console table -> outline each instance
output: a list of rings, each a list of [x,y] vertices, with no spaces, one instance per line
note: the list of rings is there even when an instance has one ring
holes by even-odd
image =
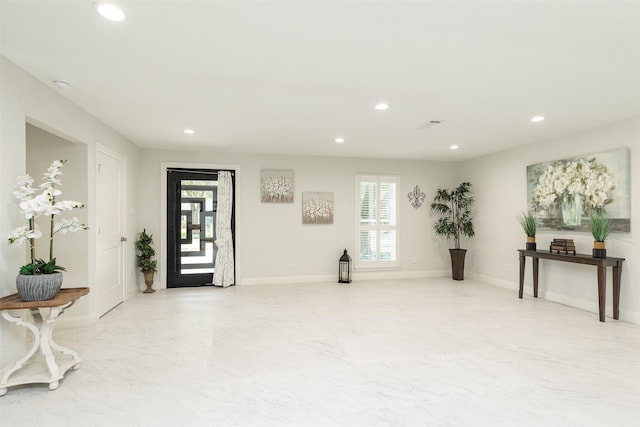
[[[552,253],[545,251],[532,251],[519,249],[520,272],[519,283],[519,298],[523,298],[523,293],[525,269],[525,260],[527,256],[531,257],[533,261],[533,285],[534,297],[538,297],[538,282],[539,260],[541,259],[590,265],[597,266],[597,276],[599,307],[599,321],[605,322],[606,281],[606,267],[611,266],[613,271],[613,319],[619,319],[619,304],[621,275],[624,258],[606,257],[608,258],[594,258],[590,255],[582,254],[571,255],[573,254]]]
[[[17,293],[0,298],[0,310],[3,318],[17,325],[24,326],[34,334],[34,343],[27,353],[13,364],[0,372],[0,396],[6,395],[8,387],[19,385],[35,383],[44,383],[49,384],[49,390],[56,390],[67,369],[78,369],[81,360],[76,352],[55,343],[52,335],[56,320],[65,310],[73,305],[77,299],[89,293],[89,288],[84,287],[80,288],[67,288],[61,289],[58,295],[51,300],[43,301],[24,302]],[[11,315],[10,310],[26,310],[30,310],[33,318]],[[34,356],[38,348],[42,357]],[[55,355],[52,350],[57,351]]]

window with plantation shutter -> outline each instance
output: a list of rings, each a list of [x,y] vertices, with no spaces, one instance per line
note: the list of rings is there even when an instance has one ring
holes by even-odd
[[[357,210],[358,214],[357,223],[357,233],[358,255],[355,262],[356,268],[381,268],[398,266],[398,242],[397,201],[399,182],[399,178],[391,176],[359,175],[356,178],[357,194],[359,194]]]

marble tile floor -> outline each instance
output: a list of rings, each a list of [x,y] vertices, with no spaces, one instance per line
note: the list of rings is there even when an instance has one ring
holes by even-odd
[[[83,360],[80,370],[68,372],[57,391],[49,391],[45,385],[14,387],[0,400],[0,427],[43,426],[395,426],[526,426],[637,426],[640,419],[640,326],[622,321],[598,322],[597,314],[526,296],[519,301],[516,292],[470,280],[455,282],[445,278],[367,281],[348,284],[327,283],[161,290],[151,295],[136,295],[89,327],[57,330],[55,340],[77,351]]]

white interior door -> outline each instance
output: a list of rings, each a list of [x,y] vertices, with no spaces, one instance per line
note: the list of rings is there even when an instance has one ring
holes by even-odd
[[[98,147],[96,157],[96,190],[97,222],[98,226],[97,235],[97,284],[99,295],[98,309],[100,317],[122,302],[125,294],[125,239],[126,233],[124,209],[125,193],[124,176],[125,170],[125,158],[103,147]]]

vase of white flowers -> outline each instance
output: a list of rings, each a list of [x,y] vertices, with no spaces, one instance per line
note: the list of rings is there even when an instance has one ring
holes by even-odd
[[[24,301],[50,300],[56,296],[62,284],[62,272],[66,269],[56,263],[56,259],[53,255],[54,237],[58,233],[63,234],[87,229],[86,225],[80,223],[77,218],[55,221],[55,217],[62,212],[85,206],[81,203],[74,201],[61,201],[56,198],[62,194],[60,189],[62,170],[65,160],[57,160],[52,162],[43,176],[42,182],[38,188],[33,187],[34,180],[28,175],[18,177],[17,182],[18,187],[13,193],[19,201],[20,212],[27,223],[12,231],[8,238],[9,243],[18,245],[24,242],[29,242],[30,248],[30,262],[21,267],[16,282],[18,292]],[[42,216],[49,216],[49,261],[36,257],[36,239],[42,237],[42,233],[36,223],[36,218]]]
[[[562,221],[564,225],[571,227],[576,227],[581,225],[582,219],[582,195],[578,193],[573,195],[565,194],[562,199],[561,206]]]

